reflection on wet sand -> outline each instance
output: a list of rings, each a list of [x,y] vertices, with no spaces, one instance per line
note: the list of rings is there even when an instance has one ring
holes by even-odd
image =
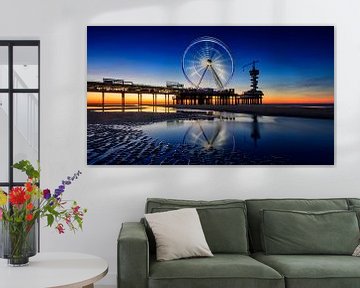
[[[88,164],[108,164],[112,165],[121,164],[156,165],[160,164],[173,165],[208,165],[212,164],[235,165],[251,164],[255,165],[286,164],[331,164],[333,160],[333,120],[328,120],[287,117],[273,117],[221,112],[211,113],[207,111],[184,111],[175,113],[100,113],[88,112]],[[304,145],[305,142],[312,145]]]
[[[258,116],[254,114],[252,117],[253,117],[253,122],[251,135],[250,135],[254,142],[254,146],[257,147],[257,141],[261,138],[259,125],[258,124],[258,120],[257,118]]]

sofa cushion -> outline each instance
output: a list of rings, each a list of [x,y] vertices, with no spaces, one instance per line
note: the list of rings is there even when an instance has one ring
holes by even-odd
[[[360,226],[360,206],[352,206],[348,209],[350,209],[350,211],[354,211],[355,212],[357,216],[359,228]]]
[[[305,254],[352,255],[359,242],[359,236],[360,236],[357,217],[355,212],[346,210],[338,211],[312,212],[273,210],[262,210],[262,232],[264,248],[266,254]]]
[[[172,261],[158,262],[154,260],[150,261],[149,276],[149,288],[213,288],[255,287],[258,288],[285,288],[284,279],[277,271],[245,255],[225,254],[216,254],[212,257],[206,259],[202,258],[184,259]]]
[[[183,200],[157,199],[147,199],[146,213],[150,213],[163,212],[171,210],[190,207],[193,208],[197,208],[204,234],[210,249],[213,253],[231,253],[248,254],[247,220],[247,216],[245,202],[240,200],[199,201]],[[149,233],[149,239],[153,239],[151,233]]]
[[[347,199],[348,203],[348,206],[360,206],[360,198],[349,198]]]
[[[246,204],[247,208],[250,240],[252,251],[262,251],[260,227],[261,220],[261,216],[260,211],[266,209],[292,210],[307,211],[317,211],[340,210],[348,210],[347,199],[256,199],[254,200],[246,200]]]
[[[285,277],[286,288],[317,288],[321,287],[332,288],[356,288],[360,287],[360,258],[358,257],[337,255],[266,255],[263,253],[256,253],[251,256],[257,260],[273,268]]]
[[[360,199],[358,198],[349,198],[347,199],[349,208],[350,211],[355,211],[357,215],[359,227],[360,229]]]
[[[195,208],[187,208],[159,213],[145,214],[145,217],[155,237],[157,246],[156,254],[157,260],[161,261],[178,259],[181,258],[198,257],[213,256],[206,241],[197,211]]]

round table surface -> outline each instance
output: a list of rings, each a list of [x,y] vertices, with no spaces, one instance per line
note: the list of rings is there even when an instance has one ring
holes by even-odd
[[[73,288],[84,287],[90,285],[104,277],[108,271],[108,265],[106,261],[99,257],[85,254],[64,252],[58,252],[54,253],[39,253],[30,259],[28,266],[18,267],[8,267],[6,259],[0,259],[0,287],[13,288],[48,288],[53,287]]]

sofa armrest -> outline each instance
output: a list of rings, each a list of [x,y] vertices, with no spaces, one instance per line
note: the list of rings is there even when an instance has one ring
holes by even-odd
[[[118,288],[147,288],[148,283],[149,265],[149,247],[148,240],[144,225],[140,223],[123,223],[119,235],[117,244],[118,260],[117,258]]]

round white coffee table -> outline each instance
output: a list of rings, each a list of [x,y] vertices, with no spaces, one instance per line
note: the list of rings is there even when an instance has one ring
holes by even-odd
[[[93,287],[94,283],[104,277],[108,271],[108,264],[104,259],[91,255],[76,253],[61,253],[39,253],[35,256],[30,258],[29,266],[17,267],[11,267],[7,266],[7,260],[3,259],[0,260],[0,287],[13,288],[76,288],[84,287],[88,288]]]

